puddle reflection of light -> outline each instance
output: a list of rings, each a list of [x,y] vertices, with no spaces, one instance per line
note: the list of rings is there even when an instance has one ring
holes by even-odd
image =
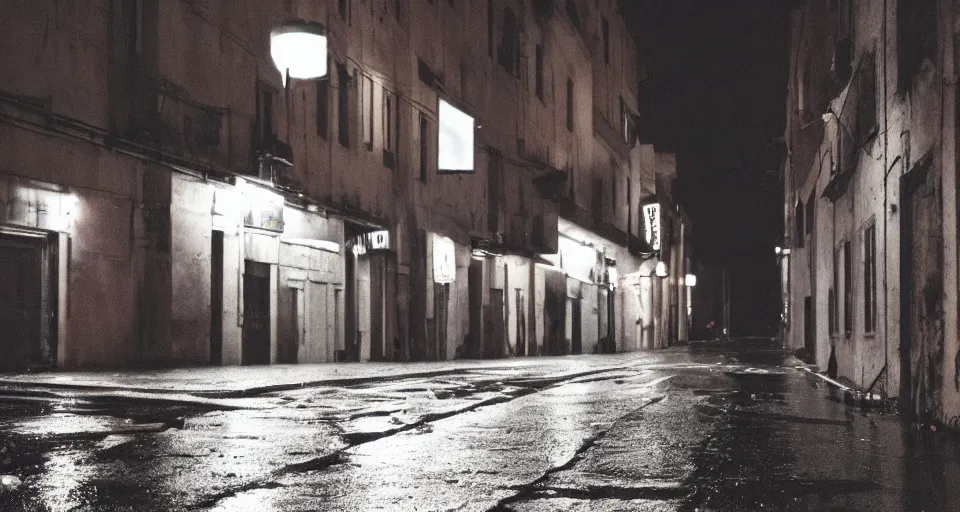
[[[43,473],[38,482],[39,493],[42,500],[49,510],[71,510],[81,505],[81,500],[78,492],[86,477],[86,471],[82,465],[78,463],[82,454],[76,451],[50,452]]]

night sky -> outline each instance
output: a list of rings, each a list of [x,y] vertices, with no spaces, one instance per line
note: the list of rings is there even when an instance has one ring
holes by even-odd
[[[646,141],[656,143],[658,150],[676,151],[682,200],[693,221],[695,258],[724,265],[731,269],[732,290],[731,327],[733,335],[767,335],[775,333],[779,315],[779,283],[774,251],[782,225],[781,186],[777,173],[781,157],[776,140],[783,135],[788,57],[788,0],[621,0],[621,6],[630,29],[634,32],[648,76],[641,84],[641,119]]]

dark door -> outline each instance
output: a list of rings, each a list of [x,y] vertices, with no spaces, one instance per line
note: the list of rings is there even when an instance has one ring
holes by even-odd
[[[516,297],[515,301],[516,307],[516,351],[517,355],[527,355],[526,342],[526,307],[524,298],[523,290],[518,288],[516,290]]]
[[[243,288],[244,309],[242,333],[242,365],[270,364],[270,265],[246,260],[245,266]]]
[[[349,361],[359,361],[360,355],[358,328],[359,324],[358,317],[358,312],[357,295],[358,287],[356,273],[357,257],[348,250],[345,260],[345,334],[344,345],[345,359]]]
[[[939,169],[928,158],[904,177],[902,182],[901,257],[901,379],[900,402],[902,411],[910,417],[922,421],[930,421],[941,408],[941,389],[944,381],[942,371],[943,343],[943,260],[941,183]]]
[[[490,301],[489,308],[486,315],[488,328],[485,338],[485,357],[492,358],[500,357],[504,355],[504,349],[506,342],[506,326],[504,320],[504,289],[489,289]]]
[[[572,303],[572,354],[582,354],[582,328],[581,305],[581,298],[576,298],[571,301]]]
[[[435,352],[438,360],[446,360],[447,356],[447,330],[448,308],[449,283],[434,283],[434,328],[435,332],[433,337],[436,344],[436,348]]]
[[[806,296],[804,299],[804,339],[806,356],[808,362],[816,361],[815,347],[816,347],[815,317],[812,297]]]
[[[213,231],[211,239],[211,315],[210,338],[210,365],[222,365],[223,305],[223,247],[224,233],[220,231]]]
[[[471,259],[468,274],[469,318],[469,326],[468,345],[465,352],[465,357],[472,358],[478,357],[482,354],[480,348],[483,335],[482,330],[482,315],[483,311],[482,300],[483,260]]]
[[[42,272],[41,268],[42,254],[40,242],[35,243],[30,239],[0,235],[0,351],[3,355],[0,359],[0,370],[24,370],[31,364],[39,362],[41,355],[42,289]]]

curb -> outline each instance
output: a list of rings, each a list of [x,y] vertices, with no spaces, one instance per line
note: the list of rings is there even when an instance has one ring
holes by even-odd
[[[883,405],[883,399],[876,395],[868,397],[860,390],[847,386],[827,376],[817,372],[806,366],[801,369],[808,374],[819,378],[826,382],[830,385],[842,391],[844,404],[855,407],[860,407],[866,404],[879,405]]]

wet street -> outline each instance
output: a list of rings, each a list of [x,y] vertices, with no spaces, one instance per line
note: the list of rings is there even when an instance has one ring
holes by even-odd
[[[958,510],[960,491],[948,483],[957,479],[959,447],[953,435],[912,428],[891,415],[867,414],[844,404],[823,380],[798,367],[800,361],[769,351],[693,351],[677,349],[657,353],[545,358],[532,362],[464,363],[459,370],[435,375],[398,375],[261,392],[235,397],[214,397],[183,391],[134,393],[55,389],[36,382],[3,386],[0,473],[17,476],[23,483],[0,493],[0,510],[220,510],[224,511],[351,510],[516,510]]]

